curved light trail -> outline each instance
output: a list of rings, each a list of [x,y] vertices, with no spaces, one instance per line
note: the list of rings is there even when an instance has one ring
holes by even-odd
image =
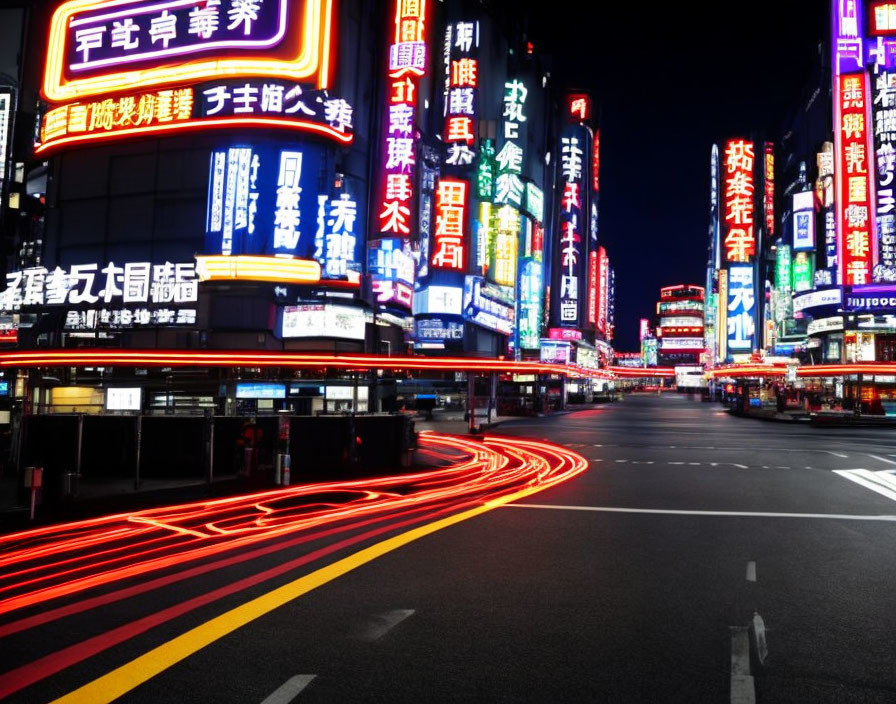
[[[422,521],[430,513],[473,503],[486,503],[519,491],[540,491],[585,470],[587,462],[576,453],[548,443],[505,437],[488,437],[482,442],[467,438],[421,432],[420,448],[448,466],[428,471],[378,478],[304,485],[217,500],[166,507],[36,529],[0,537],[0,615],[39,603],[49,608],[48,601],[138,576],[144,577],[168,568],[183,566],[255,546],[272,539],[312,540],[323,535],[326,529],[349,532],[368,519],[381,520],[416,513]],[[0,624],[0,637],[9,633],[15,624]]]
[[[283,559],[272,567],[267,563],[246,577],[219,586],[39,658],[0,675],[0,699],[188,612],[284,574],[293,573],[390,535],[493,508],[556,485],[586,470],[588,461],[576,453],[550,443],[511,437],[487,437],[482,440],[421,432],[419,450],[440,468],[388,477],[303,485],[231,498],[146,510],[36,529],[0,537],[0,618],[0,640],[17,633],[275,553]],[[314,542],[307,552],[297,554],[286,550]]]

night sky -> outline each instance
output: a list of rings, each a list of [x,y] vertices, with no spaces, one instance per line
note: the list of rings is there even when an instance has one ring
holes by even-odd
[[[623,2],[533,3],[531,37],[553,54],[556,79],[593,90],[601,111],[601,193],[600,238],[617,273],[617,350],[635,350],[638,346],[638,319],[653,316],[660,286],[682,283],[703,284],[707,242],[711,143],[733,136],[777,135],[785,118],[799,100],[828,25],[829,3],[824,1],[756,0],[748,3],[718,2],[714,5],[695,3]]]

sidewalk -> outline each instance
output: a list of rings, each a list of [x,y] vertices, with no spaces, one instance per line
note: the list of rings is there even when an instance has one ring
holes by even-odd
[[[789,410],[784,412],[780,412],[770,409],[752,409],[745,412],[736,412],[729,409],[730,414],[738,416],[778,422],[808,422],[810,418],[809,414],[804,410]]]

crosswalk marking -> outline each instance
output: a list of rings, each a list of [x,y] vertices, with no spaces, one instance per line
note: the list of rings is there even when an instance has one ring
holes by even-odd
[[[864,487],[882,495],[892,500],[896,501],[896,472],[892,470],[871,471],[866,469],[851,469],[847,470],[833,470],[835,474],[854,482]]]

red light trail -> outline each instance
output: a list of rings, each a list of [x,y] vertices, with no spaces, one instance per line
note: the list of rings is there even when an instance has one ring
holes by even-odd
[[[483,441],[462,437],[421,433],[420,450],[447,466],[403,475],[295,486],[254,494],[115,515],[0,536],[0,616],[39,605],[41,611],[26,613],[0,625],[1,638],[267,555],[283,554],[283,562],[87,639],[0,675],[0,694],[2,698],[164,622],[253,585],[321,560],[338,551],[360,546],[379,535],[479,506],[496,507],[558,484],[586,470],[588,461],[576,453],[549,443],[510,437],[486,437]],[[336,539],[299,556],[286,559],[285,549],[328,538]]]
[[[51,351],[7,352],[0,353],[0,367],[9,368],[68,366],[224,366],[275,367],[350,370],[385,369],[398,371],[409,370],[554,374],[612,379],[612,374],[606,370],[537,362],[482,358],[425,357],[372,355],[343,355],[255,352],[211,351],[72,349]]]

